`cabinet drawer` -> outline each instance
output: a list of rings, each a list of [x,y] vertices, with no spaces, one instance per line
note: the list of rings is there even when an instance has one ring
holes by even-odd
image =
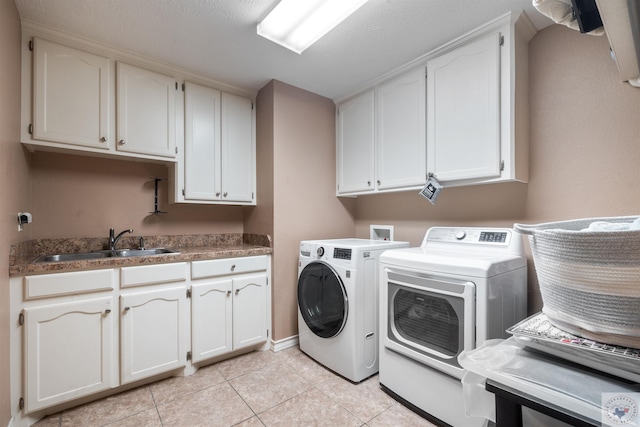
[[[139,266],[121,268],[121,287],[128,287],[159,284],[173,282],[186,281],[187,277],[186,263],[174,263],[170,264],[150,265]]]
[[[111,269],[105,270],[100,270],[73,272],[40,275],[36,276],[28,276],[24,278],[25,291],[24,296],[26,300],[35,299],[50,296],[54,296],[85,293],[108,290],[114,289],[115,270]]]
[[[243,257],[202,261],[196,261],[192,262],[191,278],[196,279],[219,276],[233,274],[238,274],[257,271],[263,271],[267,269],[267,256],[253,256],[249,257]]]

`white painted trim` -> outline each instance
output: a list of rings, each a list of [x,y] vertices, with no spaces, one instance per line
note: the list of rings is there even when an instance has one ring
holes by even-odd
[[[7,427],[13,427],[14,417],[11,417],[9,421]]]
[[[276,352],[281,351],[291,347],[297,346],[299,342],[298,334],[290,337],[276,341],[271,340],[270,345],[271,351]]]

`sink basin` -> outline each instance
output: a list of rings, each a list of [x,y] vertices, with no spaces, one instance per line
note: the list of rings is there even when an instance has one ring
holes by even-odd
[[[177,254],[178,252],[164,248],[154,248],[150,249],[121,249],[112,251],[110,250],[104,250],[81,253],[70,253],[64,254],[44,255],[39,257],[34,260],[35,263],[46,262],[77,261],[106,258],[121,258],[141,256],[148,256],[166,254]]]
[[[76,261],[83,260],[106,258],[111,256],[111,253],[95,252],[91,252],[87,253],[70,253],[66,254],[44,255],[39,257],[34,260],[35,263],[44,262]]]
[[[112,252],[112,256],[119,257],[149,256],[153,255],[168,254],[175,254],[179,252],[164,248],[154,248],[152,249],[126,249],[116,250]]]

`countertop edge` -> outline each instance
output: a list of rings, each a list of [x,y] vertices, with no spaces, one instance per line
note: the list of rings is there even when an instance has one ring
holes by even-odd
[[[22,255],[14,245],[11,249],[10,254],[9,277],[43,274],[125,267],[129,266],[184,262],[203,260],[272,254],[271,239],[269,235],[241,235],[240,239],[235,239],[210,246],[189,246],[183,235],[179,243],[187,246],[175,246],[171,247],[176,253],[146,256],[126,257],[114,257],[75,261],[45,262],[33,263],[34,255],[23,250]],[[260,244],[267,244],[270,246],[264,246]]]

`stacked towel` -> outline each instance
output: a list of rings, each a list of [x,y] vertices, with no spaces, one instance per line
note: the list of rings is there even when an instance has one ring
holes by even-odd
[[[634,221],[629,223],[612,223],[604,221],[596,221],[591,223],[588,228],[585,228],[580,231],[619,231],[636,230],[640,230],[640,217]]]

